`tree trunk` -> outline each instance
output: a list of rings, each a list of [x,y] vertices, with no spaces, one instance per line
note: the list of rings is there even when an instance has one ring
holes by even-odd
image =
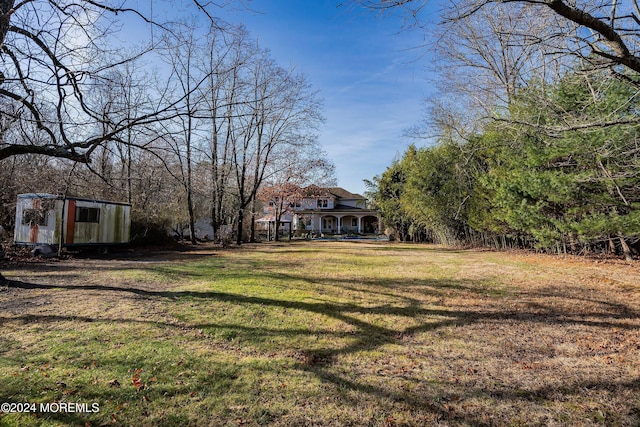
[[[212,204],[211,214],[212,236],[211,235],[212,240],[217,241],[218,239],[219,230],[219,226],[216,219],[217,217],[215,204],[214,200]]]
[[[189,219],[190,235],[190,240],[193,245],[197,244],[197,240],[195,228],[195,216],[193,204],[192,195],[191,185],[189,182],[189,187],[187,191],[187,199]]]
[[[127,200],[130,205],[134,204],[132,196],[133,192],[132,177],[132,148],[130,142],[127,147],[128,158],[126,162],[127,172]],[[132,132],[128,131],[130,141],[131,140],[130,133]]]
[[[244,210],[240,209],[238,213],[238,216],[237,233],[236,243],[239,247],[242,243],[243,226],[244,218]]]
[[[619,233],[619,240],[621,244],[623,251],[624,256],[626,261],[633,261],[633,256],[632,258],[631,250],[626,241],[622,233]]]
[[[253,213],[251,217],[250,232],[250,243],[255,243],[256,241],[256,231],[255,216]]]
[[[2,46],[7,33],[9,28],[10,19],[12,15],[11,12],[14,6],[14,0],[1,0],[0,3],[0,46]]]
[[[256,233],[255,214],[256,202],[255,197],[252,201],[251,206],[251,213],[250,234],[250,240],[249,238],[250,243],[255,243],[256,241]]]
[[[195,216],[193,198],[193,186],[192,163],[191,134],[192,125],[191,124],[191,115],[188,116],[188,132],[186,140],[187,148],[186,156],[187,170],[186,184],[187,198],[187,206],[189,219],[190,233],[190,241],[194,246],[197,242],[195,227]]]
[[[276,218],[275,222],[274,241],[278,242],[280,240],[279,231],[280,223],[280,219],[278,218]]]
[[[570,248],[572,253],[575,254],[578,252],[578,248],[576,242],[576,236],[572,233],[570,233],[569,236],[569,240]]]

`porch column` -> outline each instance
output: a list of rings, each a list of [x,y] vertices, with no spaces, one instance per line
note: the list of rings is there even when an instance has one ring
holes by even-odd
[[[360,216],[357,217],[358,221],[358,233],[360,234],[362,233],[361,228],[362,230],[362,217]]]
[[[342,220],[342,216],[337,216],[337,234],[341,234],[342,223],[341,218]]]
[[[377,215],[377,234],[380,235],[381,233],[381,219],[380,215]]]

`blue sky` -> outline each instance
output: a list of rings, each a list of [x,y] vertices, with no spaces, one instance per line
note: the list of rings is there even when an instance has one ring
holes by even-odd
[[[319,136],[320,142],[335,164],[338,184],[353,192],[365,192],[363,180],[381,174],[411,141],[402,136],[404,130],[418,123],[421,116],[422,102],[431,92],[426,75],[428,57],[411,48],[421,44],[422,36],[419,32],[400,31],[402,24],[400,18],[388,15],[378,17],[374,12],[353,7],[337,7],[341,0],[255,0],[248,4],[252,10],[237,10],[226,15],[225,19],[233,23],[243,23],[248,29],[283,67],[295,66],[298,71],[306,74],[310,82],[324,100],[324,115],[326,119]]]

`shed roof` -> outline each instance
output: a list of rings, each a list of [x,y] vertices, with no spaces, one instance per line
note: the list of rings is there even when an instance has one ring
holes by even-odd
[[[111,201],[95,199],[87,198],[82,198],[78,197],[57,195],[46,193],[24,193],[16,195],[18,199],[44,199],[67,200],[83,201],[87,202],[108,204],[130,206],[130,204],[125,202]]]

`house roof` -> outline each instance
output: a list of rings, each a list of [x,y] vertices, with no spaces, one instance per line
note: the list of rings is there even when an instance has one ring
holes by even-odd
[[[319,187],[315,185],[311,185],[304,188],[305,192],[307,193],[307,197],[317,198],[322,197],[326,197],[333,196],[338,199],[347,199],[354,200],[365,199],[365,197],[361,195],[356,193],[352,193],[345,189],[341,187]]]
[[[333,210],[340,211],[352,211],[356,212],[367,211],[372,211],[369,209],[367,209],[363,207],[357,207],[341,204],[340,205],[339,203],[335,205]]]
[[[356,193],[352,193],[340,187],[330,187],[325,189],[337,198],[344,199],[365,199],[365,197],[361,195]]]

